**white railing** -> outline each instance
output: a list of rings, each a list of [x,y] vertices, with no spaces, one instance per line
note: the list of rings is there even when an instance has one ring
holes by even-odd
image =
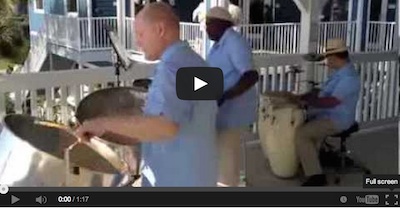
[[[396,53],[360,53],[351,55],[351,57],[359,73],[362,84],[357,110],[356,117],[357,121],[364,122],[394,118],[399,116],[400,83],[398,62]],[[262,78],[259,84],[260,92],[271,91],[291,91],[298,92],[300,83],[304,82],[313,81],[317,83],[321,83],[326,80],[328,73],[325,64],[315,64],[312,69],[308,69],[314,71],[312,80],[301,80],[300,75],[293,73],[293,66],[297,67],[302,66],[303,62],[300,54],[295,54],[291,55],[281,55],[255,56],[255,66],[259,69]]]
[[[117,17],[71,17],[45,14],[48,27],[49,38],[52,43],[72,48],[78,50],[101,50],[110,48],[110,42],[104,29],[107,25],[116,28],[117,24]],[[271,24],[260,24],[240,25],[236,27],[250,43],[254,53],[258,54],[262,53],[269,54],[294,54],[299,53],[300,39],[300,23],[273,23]],[[322,52],[328,39],[335,38],[340,38],[346,41],[348,46],[351,51],[355,51],[356,41],[356,22],[323,22],[319,23],[318,40],[318,52]],[[366,37],[366,52],[389,51],[393,49],[395,23],[387,22],[369,22]],[[192,23],[180,22],[181,34],[181,38],[189,43],[196,52],[202,54],[204,41],[203,30],[199,23]],[[125,37],[127,49],[133,51],[140,52],[135,43],[133,22],[133,18],[125,17]]]
[[[116,85],[116,78],[114,74],[114,68],[102,68],[75,70],[68,70],[23,74],[14,74],[0,77],[0,116],[4,116],[7,113],[26,113],[49,120],[59,122],[64,124],[68,124],[77,105],[84,97],[95,90],[105,88],[111,85]],[[153,65],[139,64],[135,66],[135,71],[121,72],[121,80],[124,86],[131,86],[133,80],[147,77],[152,73]],[[9,98],[10,94],[14,95],[13,98]]]
[[[111,47],[109,38],[105,29],[108,25],[109,26],[116,28],[117,24],[117,17],[78,17],[71,17],[60,15],[46,14],[46,18],[48,29],[49,41],[54,44],[67,47],[72,49],[79,50],[99,50],[108,49]]]
[[[180,37],[182,40],[186,40],[190,45],[197,53],[202,54],[203,52],[203,31],[204,31],[199,23],[193,23],[181,22],[180,25]]]
[[[94,17],[84,18],[80,17],[79,21],[80,41],[80,50],[100,50],[107,49],[111,48],[111,44],[107,34],[106,27],[111,27],[117,29],[117,17]]]
[[[250,43],[254,52],[257,53],[290,54],[297,53],[299,52],[300,30],[300,23],[280,23],[278,24],[262,24],[242,25],[238,26],[239,30]]]
[[[355,21],[349,22],[344,21],[342,22],[320,22],[319,26],[318,47],[317,52],[323,52],[327,42],[327,40],[335,38],[338,38],[343,40],[346,41],[348,47],[350,51],[355,51],[356,39],[356,23]]]
[[[366,41],[366,51],[371,52],[386,51],[390,51],[394,49],[395,24],[395,22],[383,22],[371,21],[368,25]]]

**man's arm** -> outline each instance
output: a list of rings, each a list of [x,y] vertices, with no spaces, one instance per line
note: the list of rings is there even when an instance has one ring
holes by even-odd
[[[259,78],[259,75],[257,71],[253,70],[248,70],[250,71],[247,71],[243,74],[238,82],[231,88],[225,92],[219,102],[221,102],[221,105],[224,101],[228,100],[233,99],[241,95],[247,91],[256,84]]]
[[[128,145],[135,144],[139,142],[146,142],[166,140],[166,139],[173,138],[177,133],[179,129],[179,125],[176,123],[163,116],[122,116],[116,117],[100,118],[84,123],[82,128],[79,129],[77,133],[78,137],[88,139],[94,136],[100,137],[111,142]]]
[[[239,81],[232,87],[225,92],[222,97],[217,104],[222,105],[224,101],[228,100],[233,99],[241,95],[247,91],[256,84],[259,78],[259,74],[256,70],[252,70],[252,50],[248,44],[244,39],[240,39],[235,42],[232,42],[230,46],[230,52],[229,57],[232,63],[235,68],[241,75]]]
[[[339,82],[335,88],[330,96],[323,97],[319,97],[310,100],[306,103],[310,106],[317,108],[333,108],[342,103],[343,100],[350,96],[358,96],[358,95],[360,88],[360,84],[359,80],[355,77],[343,77]]]
[[[107,140],[110,141],[123,144],[134,144],[138,142],[147,142],[162,141],[174,138],[183,124],[184,126],[190,119],[192,107],[191,102],[178,99],[176,94],[175,81],[176,73],[167,67],[161,72],[165,75],[161,76],[163,86],[160,90],[163,98],[162,107],[158,115],[147,116],[143,115],[133,116],[117,116],[98,119],[84,123],[83,127],[78,130],[78,136],[85,138],[89,138],[93,136],[98,136]]]
[[[327,97],[317,98],[313,100],[306,100],[306,105],[316,108],[333,108],[340,104],[341,104],[341,102],[338,98],[331,96],[332,97]]]

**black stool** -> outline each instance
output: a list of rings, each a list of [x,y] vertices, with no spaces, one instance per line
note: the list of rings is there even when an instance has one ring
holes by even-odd
[[[336,138],[340,138],[340,149],[335,151],[332,145],[328,144],[327,139],[324,140],[322,147],[325,147],[327,152],[332,155],[337,156],[339,164],[336,163],[333,165],[336,171],[335,184],[340,184],[340,175],[346,173],[350,169],[356,169],[360,170],[366,174],[371,174],[371,171],[360,162],[355,159],[350,157],[350,152],[347,148],[347,140],[351,135],[359,130],[359,126],[357,122],[350,127],[350,128],[339,133],[328,137]],[[321,159],[321,154],[325,153],[321,148],[320,155]],[[325,161],[321,161],[322,163]]]

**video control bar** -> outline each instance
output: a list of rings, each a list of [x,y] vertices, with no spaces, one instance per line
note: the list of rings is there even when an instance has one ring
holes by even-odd
[[[116,206],[126,207],[139,206],[152,206],[156,207],[175,206],[300,206],[340,206],[344,207],[355,206],[399,206],[399,193],[393,192],[357,192],[273,192],[233,191],[228,192],[216,191],[212,192],[182,191],[178,192],[170,191],[159,192],[149,191],[145,192],[137,191],[131,192],[94,192],[90,193],[80,192],[17,192],[0,195],[0,206],[13,206],[17,207],[21,206],[36,207],[70,207],[93,206],[99,207]]]

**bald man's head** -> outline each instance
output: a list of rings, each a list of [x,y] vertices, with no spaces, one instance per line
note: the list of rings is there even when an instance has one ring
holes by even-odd
[[[167,47],[175,42],[179,40],[179,20],[178,16],[174,13],[173,8],[168,4],[161,2],[147,4],[136,17],[135,22],[135,28],[137,45],[142,48],[144,52],[147,59],[151,60],[155,60],[159,59],[162,54]]]
[[[175,13],[173,9],[169,4],[162,2],[154,2],[156,3],[151,3],[146,5],[141,11],[138,15],[137,18],[151,24],[154,23],[158,23],[162,22],[165,23],[171,27],[179,28],[179,18]]]

